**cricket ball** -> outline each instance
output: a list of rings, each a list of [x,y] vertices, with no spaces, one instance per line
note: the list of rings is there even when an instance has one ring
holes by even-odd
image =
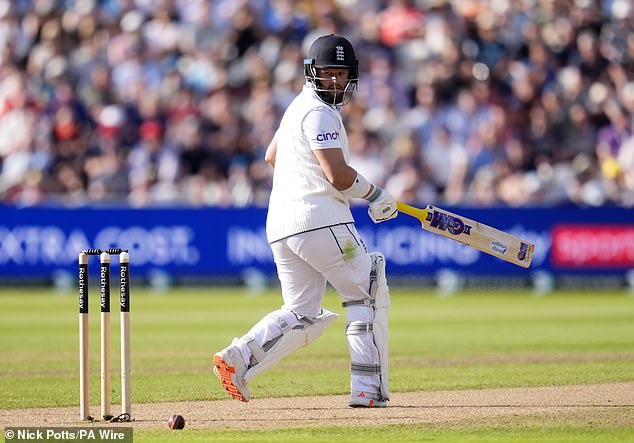
[[[185,426],[185,420],[183,416],[178,414],[174,414],[169,418],[168,423],[168,427],[171,429],[176,430],[180,430],[184,428]]]

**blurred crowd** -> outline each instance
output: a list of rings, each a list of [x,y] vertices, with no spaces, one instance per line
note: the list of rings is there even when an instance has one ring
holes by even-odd
[[[303,56],[316,36],[331,33],[346,35],[355,46],[360,63],[360,83],[352,102],[342,109],[351,148],[351,163],[365,176],[405,202],[491,206],[616,205],[634,208],[634,1],[625,0],[0,0],[0,202],[24,206],[57,203],[73,205],[124,203],[139,207],[161,205],[235,206],[267,205],[272,173],[263,154],[286,107],[303,86]]]

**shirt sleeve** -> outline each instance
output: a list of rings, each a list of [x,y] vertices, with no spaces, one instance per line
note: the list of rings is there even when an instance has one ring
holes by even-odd
[[[341,120],[328,109],[322,108],[318,108],[310,111],[306,116],[302,123],[302,130],[309,144],[311,150],[334,148],[341,148]]]

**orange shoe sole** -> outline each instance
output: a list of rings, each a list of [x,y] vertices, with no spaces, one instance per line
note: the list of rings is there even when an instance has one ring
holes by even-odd
[[[223,386],[229,395],[236,399],[245,403],[249,401],[248,399],[244,397],[238,388],[234,383],[231,378],[231,374],[235,374],[235,369],[227,364],[225,360],[221,357],[216,355],[214,358],[214,364],[220,377],[221,382]]]

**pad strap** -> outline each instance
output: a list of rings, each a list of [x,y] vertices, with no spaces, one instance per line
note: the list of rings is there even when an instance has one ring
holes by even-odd
[[[357,363],[351,362],[351,374],[358,375],[366,376],[381,375],[381,366],[373,364]]]
[[[360,335],[373,332],[373,323],[369,322],[359,321],[352,321],[346,325],[346,335]]]
[[[344,302],[340,303],[342,307],[346,308],[350,306],[355,306],[360,305],[371,306],[372,304],[372,300],[368,299],[365,299],[361,300],[356,300]]]
[[[263,348],[261,347],[256,343],[254,338],[249,338],[247,342],[246,343],[247,346],[251,352],[252,356],[258,363],[260,362],[265,358],[266,354]]]
[[[301,323],[303,323],[302,325],[298,325],[293,328],[294,329],[303,329],[304,327],[308,327],[313,325],[314,323],[314,321],[308,317],[302,316],[298,316]]]

